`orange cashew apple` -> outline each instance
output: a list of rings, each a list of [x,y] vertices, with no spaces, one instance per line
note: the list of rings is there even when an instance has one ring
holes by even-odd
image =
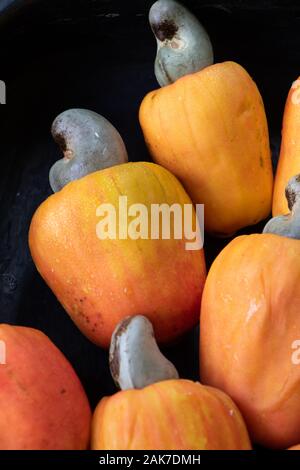
[[[252,225],[267,217],[271,210],[273,179],[268,129],[263,102],[257,87],[243,67],[233,62],[225,62],[209,66],[196,73],[187,75],[179,79],[172,84],[150,93],[144,98],[140,110],[140,121],[146,143],[154,160],[172,172],[183,184],[194,202],[205,204],[205,230],[220,236],[230,234],[245,226]]]
[[[285,107],[282,132],[282,138],[280,154],[277,169],[274,187],[273,202],[273,215],[284,215],[288,213],[289,209],[285,195],[285,189],[288,182],[294,175],[300,173],[300,140],[299,136],[300,132],[300,76],[299,79],[294,82],[290,90]]]
[[[121,165],[93,173],[67,185],[62,190],[51,196],[39,207],[32,220],[29,236],[29,243],[32,256],[38,270],[81,331],[94,342],[104,347],[109,347],[112,332],[119,321],[126,316],[141,313],[151,318],[159,341],[170,341],[197,324],[202,291],[206,275],[203,249],[188,251],[184,232],[181,237],[175,238],[175,220],[171,210],[174,205],[179,209],[179,226],[182,222],[184,206],[189,206],[192,224],[196,226],[196,214],[190,199],[176,178],[169,172],[158,165],[140,162]],[[150,215],[153,208],[170,210],[170,232],[162,237],[162,226],[155,226],[157,233],[150,233]],[[103,210],[116,209],[116,236],[99,236],[99,225],[105,221]],[[133,237],[128,233],[132,222],[139,231],[139,225],[146,221],[149,231]],[[144,219],[138,223],[134,217],[141,210],[146,211]],[[121,210],[120,196],[128,208],[129,216]],[[121,234],[128,224],[128,230]]]
[[[300,362],[299,358],[300,330],[300,298],[299,294],[300,276],[300,183],[299,175],[291,180],[287,188],[287,193],[292,212],[289,216],[273,218],[265,228],[264,233],[238,237],[225,248],[214,262],[208,275],[202,299],[200,333],[200,365],[201,379],[203,383],[219,388],[225,392],[236,402],[244,417],[253,441],[271,448],[286,448],[300,442]]]

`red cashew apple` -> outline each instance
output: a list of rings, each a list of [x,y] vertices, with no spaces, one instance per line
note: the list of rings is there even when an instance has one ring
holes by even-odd
[[[75,372],[67,360],[51,341],[41,332],[31,328],[12,326],[1,324],[0,329],[1,352],[0,379],[0,400],[1,404],[0,417],[0,450],[83,450],[88,448],[91,413],[87,397]]]

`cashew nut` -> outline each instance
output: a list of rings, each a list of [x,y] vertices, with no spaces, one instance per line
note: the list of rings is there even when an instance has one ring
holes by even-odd
[[[174,82],[182,76],[196,72],[212,64],[214,60],[213,53],[213,49],[208,34],[195,16],[181,4],[173,0],[159,0],[150,8],[149,18],[150,24],[157,41],[157,53],[155,63],[155,75],[161,87],[165,86]]]
[[[289,238],[300,239],[300,174],[299,174],[290,179],[287,185],[285,193],[288,202],[288,206],[291,212],[289,214],[282,216],[277,216],[271,219],[266,225],[264,229],[263,233],[271,233],[287,237]]]
[[[52,134],[54,139],[61,149],[64,155],[64,158],[56,162],[50,170],[49,179],[51,188],[55,192],[60,191],[65,185],[90,173],[112,166],[128,162],[127,152],[123,141],[120,135],[110,122],[100,115],[92,111],[81,109],[70,109],[59,115],[52,124]]]
[[[152,325],[150,321],[144,316],[136,316],[132,317],[128,317],[119,323],[112,336],[109,358],[111,374],[115,382],[122,390],[143,388],[153,383],[165,380],[179,378],[178,373],[172,363],[166,359],[160,351],[156,342]]]

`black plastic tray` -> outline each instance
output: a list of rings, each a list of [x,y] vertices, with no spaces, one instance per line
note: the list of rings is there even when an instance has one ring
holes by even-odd
[[[7,87],[7,104],[0,107],[0,211],[0,321],[38,328],[45,332],[70,360],[80,377],[94,406],[102,396],[113,393],[115,388],[109,373],[106,353],[92,344],[81,335],[36,271],[28,250],[27,237],[30,220],[36,208],[51,193],[48,181],[48,169],[61,155],[52,140],[49,129],[53,120],[58,113],[70,107],[90,108],[107,117],[119,130],[125,141],[131,160],[149,160],[139,126],[137,114],[141,100],[147,92],[157,87],[153,69],[156,45],[148,24],[147,15],[152,1],[67,0],[31,1],[0,1],[0,79],[5,80]],[[274,162],[277,158],[283,109],[289,87],[300,72],[300,6],[298,1],[194,1],[183,2],[196,13],[210,34],[214,46],[216,61],[234,60],[244,65],[256,81],[264,98],[269,122]],[[166,350],[167,356],[175,363],[184,378],[198,379],[198,333],[196,329]],[[227,241],[206,238],[205,246],[208,266]],[[262,229],[262,225],[243,231],[248,233]]]

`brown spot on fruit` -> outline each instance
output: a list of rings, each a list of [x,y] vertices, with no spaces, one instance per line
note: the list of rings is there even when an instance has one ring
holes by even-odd
[[[263,168],[264,168],[264,161],[262,156],[260,156],[260,167]]]

